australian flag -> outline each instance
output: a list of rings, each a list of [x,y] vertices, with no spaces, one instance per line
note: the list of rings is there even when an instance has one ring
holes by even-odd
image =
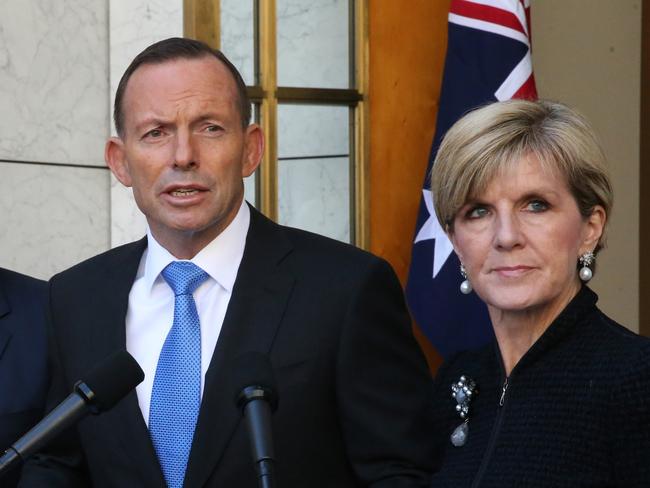
[[[475,293],[464,295],[458,290],[462,279],[459,269],[460,264],[450,242],[436,219],[428,178],[439,144],[447,131],[463,114],[476,107],[492,101],[520,98],[533,99],[537,97],[532,69],[530,37],[530,0],[451,0],[448,24],[448,44],[436,128],[420,203],[406,292],[408,303],[414,318],[423,332],[443,357],[448,357],[455,352],[480,346],[491,340],[493,335],[485,306]]]

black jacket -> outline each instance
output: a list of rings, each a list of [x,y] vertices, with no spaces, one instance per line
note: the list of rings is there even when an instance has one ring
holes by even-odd
[[[588,288],[584,287],[512,370],[504,395],[505,374],[496,344],[475,352],[461,353],[441,367],[436,382],[434,418],[439,421],[436,463],[442,466],[431,482],[433,487],[493,487],[497,488],[522,487],[650,487],[650,340],[637,336],[608,318],[595,306],[598,297]],[[456,402],[451,396],[451,386],[462,374],[476,381],[479,392],[471,406],[467,444],[455,448],[450,441],[451,432],[462,422],[454,409]]]
[[[257,482],[251,459],[249,441],[229,387],[229,364],[241,353],[252,350],[268,353],[274,368],[279,392],[279,406],[273,417],[278,488],[318,488],[427,486],[430,475],[432,430],[428,418],[430,379],[424,358],[412,336],[399,282],[386,262],[350,246],[309,233],[278,226],[253,210],[243,257],[218,342],[206,375],[205,388],[185,480],[185,487],[256,488]],[[52,278],[50,286],[53,347],[57,360],[49,402],[51,407],[68,394],[74,381],[114,350],[125,348],[125,319],[129,292],[146,244],[145,240],[106,252]],[[134,391],[111,411],[82,421],[74,433],[28,464],[20,487],[163,488],[164,480]]]
[[[0,268],[0,451],[1,453],[37,422],[43,415],[47,385],[47,359],[45,315],[46,282]],[[0,487],[7,488],[15,486],[20,470],[14,470],[0,480]]]

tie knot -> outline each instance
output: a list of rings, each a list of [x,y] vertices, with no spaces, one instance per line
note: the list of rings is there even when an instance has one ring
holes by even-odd
[[[165,280],[173,290],[175,296],[181,295],[192,294],[197,287],[206,280],[209,276],[205,271],[193,263],[188,261],[176,261],[171,263],[163,269],[162,274]]]

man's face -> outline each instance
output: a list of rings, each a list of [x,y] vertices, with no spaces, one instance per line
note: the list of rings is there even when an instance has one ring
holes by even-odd
[[[242,128],[235,81],[225,66],[215,58],[208,56],[198,59],[182,59],[140,66],[133,74],[128,83],[123,101],[124,124],[123,137],[109,139],[106,148],[106,162],[120,182],[132,188],[137,205],[145,215],[154,237],[175,256],[181,258],[190,258],[217,236],[235,217],[243,197],[243,178],[253,173],[259,163],[263,145],[263,137],[257,125]]]

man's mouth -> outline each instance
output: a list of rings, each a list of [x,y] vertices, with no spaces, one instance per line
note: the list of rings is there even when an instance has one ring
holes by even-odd
[[[199,190],[195,189],[187,188],[188,189],[182,188],[181,188],[173,190],[169,194],[175,197],[184,197],[194,195],[199,193]]]

